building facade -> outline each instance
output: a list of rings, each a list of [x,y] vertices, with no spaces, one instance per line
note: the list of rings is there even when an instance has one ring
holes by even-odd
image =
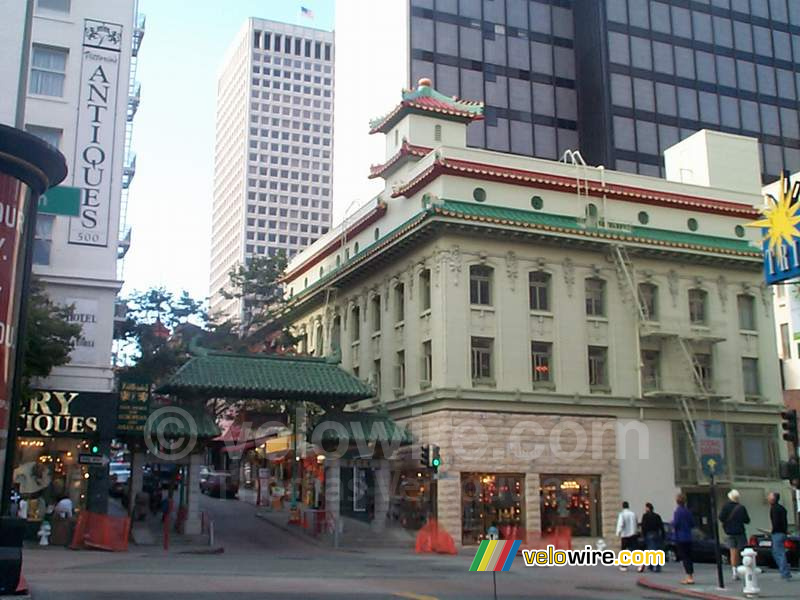
[[[333,33],[321,30],[252,18],[245,23],[231,46],[218,80],[217,120],[210,284],[211,312],[237,318],[242,310],[237,300],[226,300],[218,291],[228,285],[228,274],[235,266],[254,256],[275,256],[279,251],[290,257],[326,233],[331,225],[333,73]]]
[[[588,164],[652,176],[664,175],[663,151],[702,128],[759,138],[763,179],[774,179],[783,168],[800,169],[800,135],[797,100],[800,89],[800,8],[795,1],[777,0],[393,0],[377,14],[369,2],[356,0],[337,8],[336,30],[338,35],[337,98],[355,94],[365,71],[380,84],[391,83],[370,100],[337,103],[336,128],[351,126],[362,135],[337,140],[335,173],[337,206],[344,207],[354,192],[364,202],[380,190],[362,179],[371,158],[365,129],[357,123],[366,107],[376,114],[387,105],[384,94],[424,77],[433,78],[439,90],[449,96],[486,99],[486,119],[468,127],[468,146],[552,159],[560,158],[566,149],[579,150]],[[368,18],[372,31],[363,26]]]
[[[354,408],[385,410],[413,432],[416,447],[398,450],[388,519],[401,523],[415,522],[403,509],[413,503],[407,490],[431,489],[431,485],[412,486],[419,476],[418,445],[431,442],[440,446],[443,465],[433,491],[439,521],[460,544],[477,543],[494,521],[507,536],[520,529],[537,533],[568,525],[575,535],[613,537],[620,502],[627,499],[639,513],[647,500],[668,515],[676,492],[683,490],[704,528],[709,526],[710,488],[693,448],[706,439],[724,456],[719,499],[730,485],[740,489],[757,528],[769,523],[764,491],[786,487],[777,478],[777,461],[786,451],[778,441],[780,394],[770,293],[762,284],[759,233],[744,226],[758,216],[760,173],[756,140],[703,130],[667,152],[667,170],[695,178],[691,184],[468,147],[468,128],[483,117],[481,105],[441,95],[424,79],[389,114],[370,123],[371,132],[385,134],[385,159],[371,171],[385,182],[384,190],[337,228],[291,261],[286,279],[292,319],[303,352],[340,356],[342,367],[375,385],[377,395]]]
[[[2,15],[12,15],[13,23],[3,18],[1,43],[4,57],[19,57],[13,66],[19,70],[16,83],[24,102],[16,104],[13,112],[3,105],[2,119],[17,124],[57,148],[66,158],[69,173],[59,188],[48,192],[48,201],[39,207],[33,248],[33,274],[53,302],[72,308],[69,320],[82,326],[68,363],[55,368],[46,379],[31,382],[38,391],[20,407],[14,480],[34,508],[28,520],[43,519],[47,505],[67,493],[79,509],[87,506],[102,513],[107,501],[106,468],[88,468],[78,463],[77,453],[92,443],[102,443],[104,454],[113,435],[117,408],[111,355],[117,294],[122,285],[119,265],[130,240],[125,222],[127,191],[135,172],[135,158],[130,151],[132,126],[139,99],[138,85],[134,82],[137,56],[144,35],[144,20],[138,13],[136,0],[109,3],[101,0],[36,0],[34,3],[12,2],[17,7]],[[54,191],[75,201],[56,208],[49,195]],[[30,24],[30,47],[26,53],[26,22]],[[33,12],[29,20],[26,10],[16,10],[29,4]],[[4,100],[17,97],[10,90]]]

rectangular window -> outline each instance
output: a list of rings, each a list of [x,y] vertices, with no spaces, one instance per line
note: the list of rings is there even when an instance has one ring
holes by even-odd
[[[381,299],[379,295],[376,295],[372,297],[371,303],[372,323],[373,327],[372,329],[374,333],[379,333],[381,330]]]
[[[742,358],[742,367],[744,387],[744,392],[745,396],[760,396],[760,390],[758,368],[758,360],[755,358]]]
[[[643,283],[638,285],[638,293],[640,306],[644,315],[645,320],[652,321],[658,320],[657,305],[657,286],[649,283]]]
[[[785,360],[791,359],[791,355],[790,336],[789,327],[788,323],[784,323],[780,325],[780,333],[782,353],[781,358]]]
[[[540,271],[529,273],[529,305],[531,310],[550,311],[550,282],[551,278],[550,274]]]
[[[49,265],[51,253],[53,236],[53,228],[55,216],[42,213],[38,213],[36,217],[33,253],[33,263],[40,265]]]
[[[691,325],[706,325],[706,313],[707,293],[703,290],[697,289],[689,290],[689,312]]]
[[[491,296],[492,268],[480,265],[472,265],[470,268],[470,303],[474,305],[480,305],[491,306]]]
[[[607,348],[603,347],[589,346],[588,351],[589,383],[591,389],[605,389],[609,387],[608,383],[607,362]]]
[[[425,269],[420,272],[419,279],[420,307],[421,311],[426,311],[431,309],[431,273],[429,269]]]
[[[641,374],[642,380],[642,388],[644,392],[661,390],[660,373],[660,353],[657,351],[643,350],[641,354],[642,368]]]
[[[586,312],[587,316],[605,316],[605,281],[591,278],[585,280],[586,308]]]
[[[356,306],[352,307],[350,325],[351,331],[351,341],[355,343],[360,341],[360,307]]]
[[[493,376],[492,365],[492,359],[493,341],[491,338],[471,337],[471,366],[472,378],[474,381],[487,380],[491,380]]]
[[[741,477],[775,478],[778,468],[778,459],[777,434],[776,427],[771,425],[739,424],[733,424],[729,426],[732,431],[732,439],[734,454],[734,465],[735,475]]]
[[[405,307],[404,303],[405,299],[404,292],[404,284],[398,283],[394,289],[395,322],[398,323],[404,321]]]
[[[429,340],[422,343],[421,370],[421,380],[425,383],[430,384],[432,380],[432,342]]]
[[[56,148],[60,148],[60,146],[63,134],[63,130],[55,128],[27,125],[25,130]]]
[[[705,391],[713,391],[714,387],[712,360],[711,354],[705,353],[694,354],[694,360],[697,377],[702,382],[702,386]]]
[[[37,0],[37,7],[49,10],[65,13],[69,13],[70,11],[71,0]]]
[[[394,387],[398,390],[404,390],[405,386],[405,351],[399,351],[396,353],[395,366],[395,376]]]
[[[552,374],[552,344],[539,342],[531,342],[532,378],[535,386],[538,383],[550,383],[553,381]]]
[[[381,397],[381,363],[380,359],[375,359],[373,362],[373,383],[375,387],[376,395],[377,399]]]
[[[32,50],[29,93],[33,94],[59,97],[63,97],[66,65],[68,51],[64,49],[44,46],[34,44]]]
[[[743,294],[737,296],[737,303],[739,318],[739,326],[741,330],[756,331],[755,308],[755,304],[753,296]]]

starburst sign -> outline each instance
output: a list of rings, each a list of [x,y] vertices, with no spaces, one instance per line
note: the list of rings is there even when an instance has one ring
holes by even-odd
[[[765,218],[746,224],[750,227],[766,228],[767,232],[764,239],[769,241],[769,250],[777,255],[777,249],[784,243],[792,244],[794,239],[800,235],[796,225],[800,222],[800,218],[797,214],[800,209],[800,202],[792,202],[794,196],[792,188],[785,175],[781,173],[780,182],[780,198],[776,199],[771,195],[766,195],[768,206],[759,210]]]

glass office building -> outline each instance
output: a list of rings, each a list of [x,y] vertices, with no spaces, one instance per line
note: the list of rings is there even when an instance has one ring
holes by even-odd
[[[468,143],[478,147],[557,159],[568,148],[580,150],[588,163],[649,175],[663,175],[663,150],[702,128],[756,137],[761,141],[764,180],[774,179],[781,169],[800,170],[800,129],[797,110],[800,81],[800,1],[783,0],[410,0],[410,81],[432,76],[437,90],[469,99],[485,99],[486,122],[471,125]]]

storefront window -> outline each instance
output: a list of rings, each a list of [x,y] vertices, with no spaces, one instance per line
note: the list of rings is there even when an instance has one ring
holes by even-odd
[[[569,527],[573,536],[597,536],[601,533],[600,512],[600,478],[596,476],[542,475],[540,492],[541,502],[542,532],[546,534],[554,531],[556,527]]]
[[[27,520],[32,521],[41,521],[57,502],[64,497],[69,497],[76,511],[84,510],[86,503],[86,492],[88,484],[88,467],[78,464],[78,455],[83,452],[88,452],[88,443],[69,438],[20,438],[17,442],[13,479],[21,498],[27,501]]]
[[[525,532],[524,501],[524,476],[515,474],[492,474],[462,473],[461,479],[462,489],[462,543],[466,545],[479,543],[486,537],[488,528],[494,525],[500,530],[500,539],[520,539]]]
[[[431,481],[429,471],[403,470],[396,481],[396,486],[392,496],[389,514],[390,522],[406,529],[417,530],[425,524],[431,512],[431,501],[430,497]]]

